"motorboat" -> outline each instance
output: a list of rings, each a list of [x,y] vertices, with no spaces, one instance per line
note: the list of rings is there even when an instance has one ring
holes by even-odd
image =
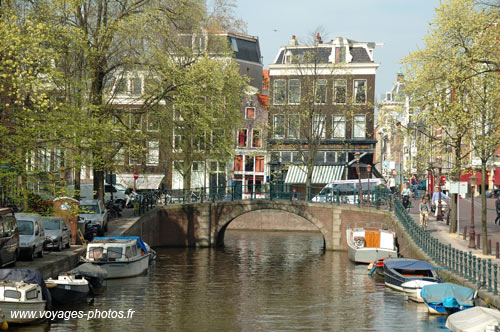
[[[56,279],[49,278],[45,281],[46,285],[50,292],[54,302],[60,304],[64,304],[85,301],[89,292],[89,282],[84,278],[80,276],[78,277],[73,274],[62,274]]]
[[[392,258],[384,260],[384,277],[385,285],[396,290],[403,291],[402,284],[414,280],[419,280],[435,282],[440,282],[441,280],[436,271],[436,268],[430,264],[424,261],[414,259],[400,258]]]
[[[149,266],[150,261],[152,255],[149,251],[145,243],[138,237],[131,236],[129,237],[96,237],[87,247],[86,258],[86,262],[102,267],[107,273],[107,279],[131,277],[139,275],[147,271]]]
[[[421,291],[422,287],[428,285],[435,284],[438,282],[421,280],[417,279],[418,280],[412,280],[405,282],[401,285],[402,289],[402,291],[408,294],[408,299],[412,300],[415,302],[422,303],[424,302],[421,296]]]
[[[47,301],[43,299],[41,286],[35,283],[27,283],[23,281],[18,281],[4,280],[0,282],[0,308],[5,315],[5,320],[9,323],[23,324],[35,322],[43,320],[45,318],[43,313],[45,312]]]
[[[373,228],[348,228],[346,231],[346,235],[348,247],[348,256],[351,261],[358,263],[370,263],[385,258],[392,257],[397,258],[397,253],[395,243],[395,233],[389,230],[385,230]]]
[[[457,312],[449,315],[446,321],[446,328],[450,329],[453,332],[474,332],[497,331],[500,326],[500,311],[496,309],[481,307],[474,307],[467,310]]]
[[[105,279],[107,279],[107,271],[100,267],[100,266],[89,263],[84,263],[77,266],[73,269],[66,273],[73,275],[77,277],[83,277],[89,282],[90,290],[101,287]]]
[[[474,304],[475,293],[473,289],[455,284],[446,282],[422,287],[421,296],[425,304],[427,305],[429,313],[445,315],[472,308]]]

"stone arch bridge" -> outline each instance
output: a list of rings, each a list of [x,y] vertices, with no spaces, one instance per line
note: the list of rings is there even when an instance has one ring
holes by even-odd
[[[249,200],[247,201],[232,201],[180,204],[173,204],[155,208],[144,215],[134,224],[125,231],[124,235],[139,235],[152,246],[203,247],[213,247],[223,245],[225,232],[229,224],[236,218],[249,212],[261,210],[277,210],[286,211],[302,217],[316,227],[323,237],[326,250],[346,250],[345,230],[350,227],[378,227],[395,229],[399,228],[392,213],[388,211],[365,207],[360,208],[352,205],[340,205],[321,203],[313,203],[302,201],[268,200]]]

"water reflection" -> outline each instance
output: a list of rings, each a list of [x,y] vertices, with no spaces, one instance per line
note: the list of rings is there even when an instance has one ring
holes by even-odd
[[[352,264],[344,252],[323,251],[323,237],[318,233],[256,232],[228,230],[225,237],[225,247],[217,249],[158,249],[158,258],[148,275],[135,278],[108,281],[107,285],[96,297],[93,306],[74,310],[136,310],[133,319],[113,319],[56,321],[49,325],[19,329],[25,331],[115,331],[131,330],[196,332],[203,331],[341,331],[345,330],[388,331],[402,331],[411,326],[412,331],[438,331],[444,329],[445,317],[430,317],[422,305],[408,302],[402,294],[385,289],[383,282],[373,280],[368,275],[366,266]]]

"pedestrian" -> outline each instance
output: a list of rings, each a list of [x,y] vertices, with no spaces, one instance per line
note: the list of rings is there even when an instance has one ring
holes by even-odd
[[[295,187],[294,189],[293,187],[292,192],[292,199],[294,200],[298,200],[298,194]]]
[[[411,188],[415,198],[418,198],[418,179],[416,175],[414,174],[413,173],[411,180]]]
[[[495,223],[496,225],[500,218],[500,195],[499,195],[495,203],[496,210],[497,214],[497,216],[495,220]]]
[[[439,198],[441,195],[441,202],[442,208],[448,205],[447,204],[443,199],[450,199],[450,197],[445,194],[444,193],[439,191],[439,187],[436,186],[435,189],[434,193],[432,197],[432,203],[435,207],[435,216],[437,219],[438,212]]]
[[[430,209],[426,196],[422,197],[421,202],[419,206],[420,218],[420,227],[423,227],[424,231],[427,227],[428,223],[428,218]]]
[[[396,181],[394,175],[391,175],[391,176],[388,181],[388,186],[391,191],[392,194],[395,194],[396,192]]]
[[[401,192],[402,199],[403,203],[403,205],[406,209],[409,207],[410,197],[410,190],[408,186],[408,183],[405,183],[404,186],[403,190]]]

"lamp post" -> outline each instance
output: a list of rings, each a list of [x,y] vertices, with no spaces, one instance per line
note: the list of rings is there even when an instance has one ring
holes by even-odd
[[[469,239],[469,243],[468,248],[476,249],[475,238],[474,214],[474,202],[475,186],[477,182],[477,179],[475,174],[470,177],[469,178],[469,182],[471,186],[471,196],[472,194],[471,200],[472,204],[471,205],[471,219],[470,226]]]
[[[442,219],[442,212],[441,193],[441,176],[442,168],[443,167],[439,166],[438,171],[438,197],[437,216],[436,220],[441,221]]]
[[[360,174],[360,154],[359,152],[355,152],[354,155],[356,162],[356,170],[358,178],[359,184],[359,198],[360,206],[362,203],[362,190]]]
[[[367,166],[368,182],[368,206],[372,205],[371,204],[370,195],[371,194],[370,189],[370,183],[371,171],[371,167],[372,167],[369,163]]]

